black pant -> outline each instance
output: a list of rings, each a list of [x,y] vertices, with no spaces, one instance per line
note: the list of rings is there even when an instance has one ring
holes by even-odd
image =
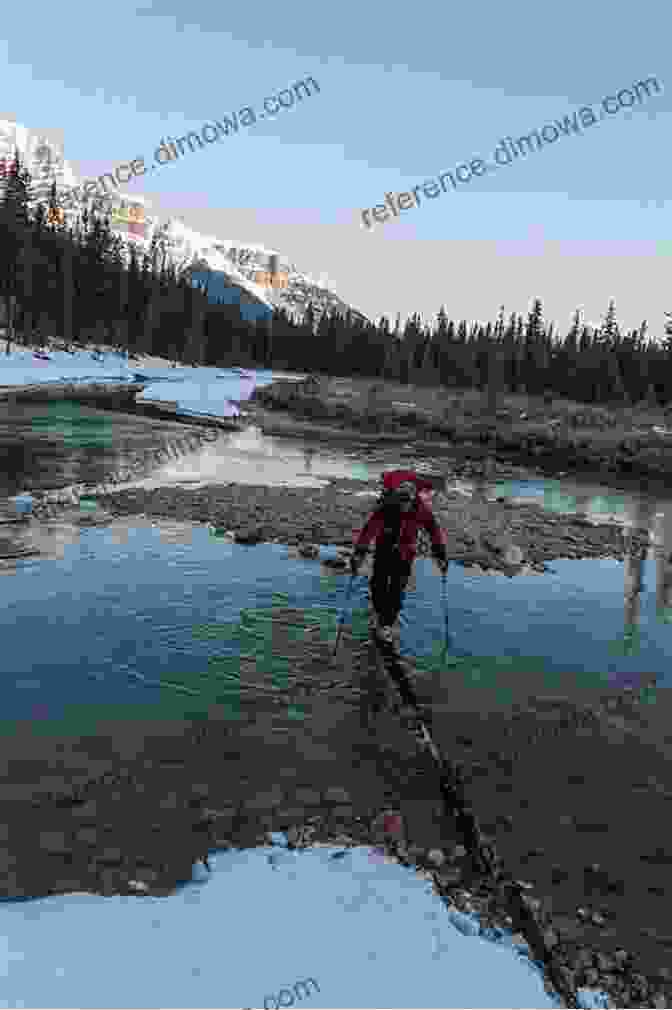
[[[412,562],[403,561],[398,551],[382,551],[378,549],[375,554],[370,585],[371,597],[374,608],[382,625],[394,625],[402,607],[404,592],[411,574]]]

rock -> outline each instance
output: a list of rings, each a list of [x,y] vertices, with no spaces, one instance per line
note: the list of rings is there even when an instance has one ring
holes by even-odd
[[[507,564],[515,566],[522,564],[524,556],[520,547],[514,544],[510,544],[504,551],[504,559]]]
[[[422,846],[415,844],[410,844],[407,849],[408,860],[415,864],[422,860],[426,851]]]
[[[108,869],[102,871],[99,875],[99,889],[104,896],[111,896],[117,894],[120,889],[120,880],[118,872]]]
[[[633,973],[630,983],[631,991],[636,994],[636,998],[644,1000],[647,996],[649,991],[649,986],[646,977],[639,973]]]
[[[258,529],[237,530],[235,536],[236,543],[243,544],[253,545],[264,541],[264,535],[262,531]]]
[[[236,816],[238,810],[233,806],[225,806],[217,810],[212,810],[208,809],[206,812],[212,815],[218,819],[232,818]]]
[[[324,794],[324,801],[330,803],[348,804],[350,801],[350,795],[347,790],[346,790],[341,787],[329,787]]]
[[[121,849],[117,847],[109,846],[104,848],[97,858],[97,862],[104,865],[117,866],[121,864],[123,860],[123,855]]]
[[[322,559],[322,564],[329,568],[340,569],[345,569],[348,565],[348,561],[345,557],[338,556],[334,558],[330,558]]]
[[[304,807],[298,805],[293,807],[289,806],[285,807],[281,806],[274,812],[278,820],[296,826],[302,824],[306,816],[306,811]]]
[[[129,880],[128,885],[131,890],[139,892],[147,892],[149,888],[148,884],[142,881],[134,880]]]
[[[446,860],[446,857],[442,850],[438,849],[431,849],[427,854],[427,860],[433,864],[439,867],[443,865]]]
[[[313,805],[319,805],[321,801],[320,793],[316,790],[299,788],[296,792],[295,798],[298,804]]]
[[[282,803],[283,795],[282,791],[279,786],[275,786],[269,791],[256,793],[245,801],[244,805],[246,809],[258,810],[256,809],[264,810],[278,806]]]
[[[348,804],[344,804],[333,807],[332,814],[335,818],[339,818],[343,820],[351,820],[354,814],[354,810],[352,806]]]
[[[553,928],[550,927],[545,930],[543,934],[543,938],[547,948],[551,948],[555,947],[558,943],[558,937]]]
[[[66,836],[64,832],[56,831],[45,831],[40,833],[40,848],[50,854],[61,855],[69,853],[71,850],[66,840]]]
[[[86,828],[78,831],[76,835],[76,840],[89,845],[95,845],[98,840],[98,834],[95,828]]]
[[[95,800],[91,799],[83,804],[72,808],[72,817],[83,819],[88,818],[95,818],[97,815],[97,804]]]

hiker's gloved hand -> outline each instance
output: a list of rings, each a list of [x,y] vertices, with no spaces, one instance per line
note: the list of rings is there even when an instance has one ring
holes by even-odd
[[[363,559],[360,554],[353,553],[350,560],[350,567],[352,575],[355,576],[357,575]]]

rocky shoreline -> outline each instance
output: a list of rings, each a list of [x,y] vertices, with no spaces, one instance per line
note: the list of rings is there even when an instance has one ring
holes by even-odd
[[[362,527],[374,504],[374,497],[355,497],[356,492],[377,490],[374,482],[332,480],[325,489],[277,488],[258,485],[211,485],[193,490],[183,487],[136,488],[88,492],[96,498],[97,511],[84,515],[76,507],[77,491],[35,493],[33,513],[36,520],[57,515],[85,523],[106,523],[116,518],[140,516],[207,524],[230,535],[238,543],[278,542],[306,550],[323,545],[337,545],[347,551],[352,547],[354,531]],[[626,542],[622,528],[615,524],[595,524],[580,516],[551,513],[536,504],[513,505],[503,500],[486,503],[468,499],[456,492],[435,491],[432,508],[448,539],[448,556],[453,561],[475,569],[500,571],[508,575],[542,573],[550,561],[560,558],[624,558],[627,551],[647,549],[649,537],[645,530],[630,531]],[[421,538],[418,554],[427,554],[427,544]]]

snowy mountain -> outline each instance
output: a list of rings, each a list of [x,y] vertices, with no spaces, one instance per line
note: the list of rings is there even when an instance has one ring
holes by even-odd
[[[188,271],[199,283],[208,282],[213,296],[221,297],[223,286],[244,291],[241,301],[271,308],[275,306],[284,307],[294,318],[301,318],[307,306],[311,304],[318,318],[325,311],[350,312],[365,321],[365,316],[347,304],[331,290],[324,275],[318,280],[301,270],[279,251],[252,244],[203,235],[189,228],[179,219],[171,219],[159,226],[160,241],[181,269]],[[209,278],[210,271],[215,277]]]
[[[178,271],[190,277],[194,283],[207,284],[209,296],[240,303],[243,318],[262,318],[276,306],[284,307],[295,319],[301,319],[308,305],[312,305],[318,319],[324,311],[352,312],[354,317],[365,321],[366,317],[337,296],[325,274],[318,279],[300,270],[278,251],[261,246],[202,234],[190,228],[178,218],[162,220],[152,212],[151,202],[141,194],[127,194],[118,189],[110,192],[110,183],[106,182],[99,187],[106,190],[106,195],[80,197],[62,212],[69,223],[74,223],[85,209],[109,216],[112,230],[141,251],[149,248],[155,236],[168,263],[174,263]],[[0,120],[0,186],[17,147],[32,177],[36,200],[46,201],[53,180],[60,192],[81,186],[81,181],[64,157],[62,137],[53,135],[58,131],[36,131],[9,120]]]

